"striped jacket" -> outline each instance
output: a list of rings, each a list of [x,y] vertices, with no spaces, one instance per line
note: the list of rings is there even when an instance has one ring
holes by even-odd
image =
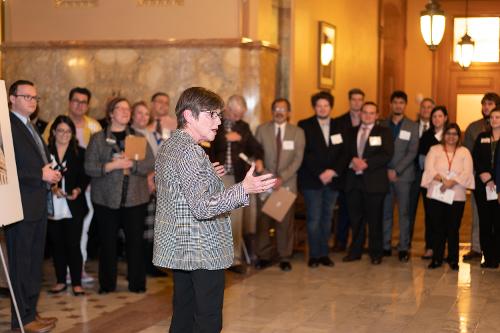
[[[185,132],[181,130],[176,130],[170,139],[163,143],[158,154],[155,167],[155,180],[157,191],[157,206],[154,231],[154,244],[153,263],[157,266],[183,270],[194,270],[201,269],[214,270],[227,268],[233,263],[233,242],[229,214],[232,210],[249,204],[249,196],[245,192],[241,183],[225,189],[221,179],[216,173],[208,157],[200,146]]]

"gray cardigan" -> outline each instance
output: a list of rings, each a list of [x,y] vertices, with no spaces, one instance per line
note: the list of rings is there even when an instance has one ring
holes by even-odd
[[[208,157],[201,147],[185,132],[181,130],[176,130],[171,137],[161,145],[156,162],[155,180],[157,188],[157,206],[154,231],[154,244],[153,263],[157,266],[190,271],[199,269],[216,270],[229,267],[233,260],[233,242],[229,214],[232,210],[249,204],[249,195],[245,193],[241,182],[225,190],[222,180],[216,173]]]
[[[106,173],[104,169],[105,164],[111,161],[114,151],[118,150],[116,144],[112,142],[115,139],[109,128],[92,135],[85,156],[85,171],[91,178],[91,196],[92,202],[101,205],[114,209],[120,208],[120,204],[122,197],[124,175],[123,170],[116,170]],[[154,156],[148,144],[145,160],[135,161],[130,171],[128,187],[124,207],[132,207],[149,202],[150,196],[147,185],[147,174],[153,171],[154,163]],[[127,135],[132,134],[142,137],[142,135],[127,128]]]

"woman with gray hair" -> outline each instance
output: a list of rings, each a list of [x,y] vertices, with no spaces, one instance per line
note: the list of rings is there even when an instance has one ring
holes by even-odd
[[[221,121],[222,99],[215,93],[200,87],[192,87],[182,92],[176,107],[178,128],[161,147],[156,160],[157,212],[156,216],[153,264],[172,269],[174,282],[173,313],[170,332],[220,332],[222,328],[222,309],[224,289],[224,269],[229,267],[233,260],[233,249],[229,211],[249,204],[249,194],[263,192],[273,187],[276,181],[270,174],[253,177],[255,166],[251,167],[243,181],[228,188],[224,187],[221,177],[224,173],[223,167],[217,164],[213,165],[199,143],[203,141],[213,141]]]

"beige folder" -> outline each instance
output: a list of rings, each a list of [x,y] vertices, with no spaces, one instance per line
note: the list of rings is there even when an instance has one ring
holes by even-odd
[[[125,139],[125,153],[124,151],[125,156],[132,160],[144,160],[146,155],[147,143],[146,137],[129,135]]]
[[[279,222],[282,222],[285,216],[295,201],[297,196],[296,194],[282,187],[276,191],[273,191],[265,203],[262,209],[262,212]]]

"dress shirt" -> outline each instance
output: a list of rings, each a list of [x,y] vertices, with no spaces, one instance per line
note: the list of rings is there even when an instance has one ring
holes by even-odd
[[[325,119],[323,119],[317,118],[319,124],[323,134],[325,141],[326,145],[329,146],[330,127],[330,123],[331,119],[329,117]]]
[[[428,121],[426,122],[422,120],[419,120],[419,138],[422,137],[423,133],[430,127],[430,122]]]
[[[357,147],[359,147],[362,133],[362,127],[366,127],[368,130],[367,137],[367,141],[370,135],[371,131],[373,128],[375,124],[371,124],[367,125],[361,124],[358,131],[357,136]]]
[[[360,124],[360,118],[358,114],[358,116],[354,115],[354,113],[350,111],[349,112],[350,118],[352,126],[355,127],[359,126]]]
[[[425,163],[424,172],[422,177],[421,186],[428,189],[427,193],[429,198],[432,191],[435,186],[442,186],[441,182],[433,180],[437,173],[445,179],[450,171],[455,175],[451,178],[458,183],[451,188],[455,193],[454,201],[466,201],[466,189],[475,189],[475,184],[473,170],[473,161],[470,152],[463,146],[457,147],[455,155],[449,152],[447,157],[442,143],[431,147],[425,159]],[[452,161],[450,167],[448,160]]]
[[[286,126],[286,122],[281,124],[274,123],[274,127],[275,131],[274,130],[275,136],[276,136],[278,132],[278,128],[279,128],[281,132],[280,133],[282,143],[284,140]]]

